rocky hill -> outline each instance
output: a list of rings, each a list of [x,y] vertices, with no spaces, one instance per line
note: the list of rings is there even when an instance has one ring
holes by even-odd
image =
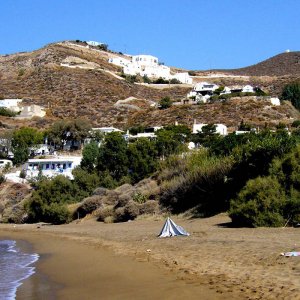
[[[232,101],[230,105],[215,104],[199,106],[182,106],[169,109],[165,111],[154,108],[151,104],[156,103],[163,97],[168,96],[175,101],[182,99],[191,88],[183,85],[166,85],[159,88],[149,85],[133,84],[120,77],[120,68],[108,63],[108,58],[112,56],[121,56],[122,54],[109,51],[104,51],[94,47],[87,48],[84,44],[73,42],[62,42],[48,45],[41,49],[31,52],[0,56],[0,98],[22,98],[25,103],[42,105],[48,110],[45,118],[35,118],[29,121],[11,119],[4,117],[0,117],[0,128],[13,128],[17,126],[28,125],[37,126],[41,128],[49,126],[55,119],[68,118],[87,118],[96,126],[116,126],[122,128],[141,123],[149,123],[149,125],[172,123],[178,120],[183,123],[192,124],[192,119],[208,122],[220,122],[232,124],[241,118],[252,123],[258,122],[259,116],[263,114],[260,122],[277,122],[298,117],[297,112],[290,107],[282,106],[279,115],[272,113],[277,109],[267,110],[257,110],[256,106],[246,105],[248,114],[244,113],[245,109],[236,108],[236,104]],[[297,71],[300,65],[297,60],[300,52],[293,52],[283,54],[254,66],[237,70],[228,71],[227,77],[210,79],[216,83],[226,85],[240,83],[247,83],[262,86],[273,95],[278,94],[285,83],[297,78]],[[245,74],[252,77],[230,77],[230,74]],[[126,104],[125,100],[132,97],[137,99]],[[226,117],[232,114],[234,109],[236,116],[232,119]],[[292,76],[285,75],[293,67]],[[263,77],[251,75],[262,73]],[[250,115],[256,115],[255,120],[251,119]],[[215,118],[221,113],[222,117]],[[202,80],[199,76],[195,80]],[[244,106],[243,101],[239,105]],[[272,75],[267,78],[266,74]]]
[[[287,52],[279,54],[266,60],[254,65],[248,67],[237,69],[229,70],[229,72],[236,75],[259,76],[284,76],[286,75],[291,76],[295,76],[300,75],[300,51],[295,52]]]

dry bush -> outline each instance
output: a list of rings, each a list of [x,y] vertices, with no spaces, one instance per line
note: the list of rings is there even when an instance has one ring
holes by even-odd
[[[159,213],[159,205],[158,201],[153,200],[149,200],[144,203],[139,205],[140,214],[155,214]]]
[[[93,195],[103,196],[107,195],[107,194],[109,190],[105,188],[101,187],[98,188],[97,188],[93,191]]]
[[[124,184],[120,186],[115,189],[115,192],[119,193],[117,194],[122,194],[126,193],[127,194],[133,191],[133,186],[129,184]]]
[[[19,203],[19,204],[9,207],[3,211],[3,216],[1,221],[5,223],[10,223],[21,224],[25,222],[27,218],[27,214],[22,203]]]
[[[0,205],[0,214],[2,214],[5,208],[5,204],[1,202]]]
[[[139,214],[140,213],[139,206],[137,203],[132,200],[128,202],[125,207],[125,216],[127,220],[132,220],[136,218]]]
[[[94,215],[96,216],[98,221],[104,221],[106,217],[113,216],[114,214],[114,207],[110,205],[109,206],[105,206],[97,209],[97,210],[94,211]]]
[[[118,199],[118,201],[116,205],[116,208],[120,207],[124,207],[131,199],[132,201],[132,196],[127,194],[122,194],[124,195],[120,195]]]
[[[109,224],[110,223],[114,223],[115,221],[115,220],[114,216],[108,216],[104,219],[104,223]]]
[[[101,196],[90,196],[92,197],[85,198],[82,203],[78,208],[76,212],[77,216],[78,216],[81,218],[85,217],[86,215],[91,213],[103,205]]]
[[[160,189],[156,181],[152,179],[148,178],[141,181],[134,186],[135,190],[135,193],[139,193],[148,197],[148,198],[152,198],[160,192]]]
[[[119,207],[115,209],[115,214],[114,212],[115,220],[116,222],[120,222],[125,221],[125,217],[124,219],[125,213],[125,207]]]
[[[119,196],[119,194],[114,190],[110,190],[104,198],[103,196],[103,202],[108,205],[114,205],[118,202]]]

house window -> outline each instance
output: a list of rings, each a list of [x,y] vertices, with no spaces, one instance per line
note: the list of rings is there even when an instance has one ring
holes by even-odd
[[[53,169],[55,169],[55,164],[52,164],[51,169],[55,170]]]
[[[66,169],[66,163],[63,164],[63,169]]]
[[[71,168],[72,167],[72,163],[69,163],[68,167]]]
[[[50,164],[46,164],[46,169],[48,170],[50,168]]]

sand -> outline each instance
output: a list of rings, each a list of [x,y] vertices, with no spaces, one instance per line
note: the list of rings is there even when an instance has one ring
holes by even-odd
[[[66,225],[56,226],[26,225],[0,225],[0,237],[4,236],[30,242],[41,257],[37,265],[38,272],[23,284],[16,299],[39,299],[42,294],[44,299],[195,299],[300,299],[300,257],[287,258],[279,255],[283,252],[300,249],[300,228],[228,228],[227,223],[231,220],[223,214],[211,218],[190,220],[174,217],[173,220],[190,232],[192,236],[161,239],[156,237],[164,221],[144,220],[115,224],[103,224],[92,219]]]

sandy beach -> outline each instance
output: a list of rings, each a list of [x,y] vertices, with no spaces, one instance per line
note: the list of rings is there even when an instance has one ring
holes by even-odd
[[[37,273],[24,283],[18,292],[17,299],[40,299],[42,294],[44,299],[198,299],[300,299],[300,257],[280,257],[281,252],[300,250],[300,228],[231,228],[227,226],[230,219],[223,214],[211,218],[203,219],[193,219],[173,218],[174,221],[190,232],[191,236],[160,239],[156,237],[165,221],[161,220],[143,220],[114,224],[103,224],[91,219],[60,226],[38,225],[22,225],[0,224],[0,238],[8,238],[27,241],[32,245],[34,251],[40,254],[41,258],[37,264]]]

